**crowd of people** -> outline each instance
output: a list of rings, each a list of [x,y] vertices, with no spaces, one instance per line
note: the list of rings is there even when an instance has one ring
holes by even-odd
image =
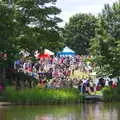
[[[58,56],[54,56],[47,58],[40,58],[33,62],[33,61],[27,58],[15,61],[14,66],[14,70],[15,68],[18,72],[21,71],[25,73],[23,74],[27,74],[38,80],[38,85],[39,87],[54,88],[73,88],[71,87],[77,88],[83,93],[89,93],[97,91],[95,90],[100,90],[102,87],[107,86],[113,86],[114,84],[114,88],[117,84],[117,83],[107,79],[107,80],[101,78],[96,82],[90,75],[94,70],[95,64],[94,64],[90,62],[86,62],[86,60],[87,58],[88,60],[89,56],[81,56],[77,55],[75,56],[64,56],[60,57]],[[87,74],[88,77],[83,76],[79,77],[74,76],[75,71],[78,71],[78,74],[83,73]],[[73,76],[75,77],[71,77],[71,75]]]

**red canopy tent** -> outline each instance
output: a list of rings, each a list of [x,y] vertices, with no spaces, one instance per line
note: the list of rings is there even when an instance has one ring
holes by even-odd
[[[39,59],[44,58],[50,58],[50,55],[48,54],[39,54],[38,58],[41,58]]]

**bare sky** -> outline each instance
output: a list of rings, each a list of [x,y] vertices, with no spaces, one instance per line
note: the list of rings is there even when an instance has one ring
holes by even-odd
[[[63,19],[63,21],[60,25],[60,26],[64,26],[65,22],[68,22],[70,17],[75,14],[78,13],[91,13],[95,15],[96,15],[101,12],[104,7],[104,3],[105,4],[109,3],[110,5],[114,4],[112,3],[119,0],[58,0],[56,4],[58,8],[60,8],[62,11],[60,15],[58,16]]]

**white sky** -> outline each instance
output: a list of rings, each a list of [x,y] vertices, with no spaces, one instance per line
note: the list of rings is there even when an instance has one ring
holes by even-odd
[[[104,7],[104,3],[105,4],[109,3],[110,5],[114,4],[112,3],[119,0],[57,0],[56,6],[62,10],[61,14],[58,16],[63,19],[63,21],[60,25],[59,23],[60,26],[64,26],[65,22],[68,22],[70,17],[75,14],[78,13],[93,13],[91,14],[96,15],[101,12]]]

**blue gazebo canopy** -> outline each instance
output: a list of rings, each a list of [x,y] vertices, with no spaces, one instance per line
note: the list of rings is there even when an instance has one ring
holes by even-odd
[[[76,54],[73,50],[68,47],[65,47],[62,52],[58,52],[57,55],[58,56],[74,56]]]

